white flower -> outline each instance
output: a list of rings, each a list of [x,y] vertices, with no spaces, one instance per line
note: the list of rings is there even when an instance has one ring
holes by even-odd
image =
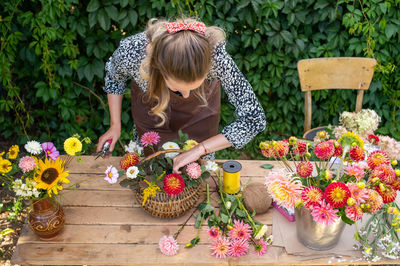
[[[138,167],[134,166],[132,166],[128,168],[126,172],[126,174],[127,178],[132,179],[136,178],[139,172],[139,171]]]
[[[175,149],[180,149],[179,145],[177,143],[173,142],[167,142],[163,144],[162,147],[164,150]],[[173,158],[179,154],[178,152],[172,152],[170,153],[166,153],[165,156],[167,158]]]
[[[140,156],[143,150],[143,147],[142,147],[138,144],[135,142],[134,142],[131,140],[128,146],[126,145],[124,146],[125,152],[135,152],[139,154]]]
[[[105,180],[112,184],[116,183],[119,176],[118,170],[114,167],[115,166],[109,165],[105,172],[106,176],[104,179]]]
[[[205,167],[206,171],[213,172],[217,171],[219,169],[218,164],[213,161],[208,160],[206,163]]]
[[[254,237],[255,239],[259,239],[264,236],[268,229],[268,226],[267,225],[263,225],[260,227],[259,228]]]
[[[28,141],[24,146],[27,151],[32,154],[36,155],[41,153],[42,152],[42,148],[39,142],[35,141]]]

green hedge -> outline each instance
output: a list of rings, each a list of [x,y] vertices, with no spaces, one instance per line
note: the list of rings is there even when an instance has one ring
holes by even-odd
[[[156,17],[172,18],[184,14],[198,17],[209,25],[218,25],[226,30],[228,42],[227,49],[252,85],[265,110],[268,124],[267,129],[245,148],[247,155],[257,158],[257,144],[261,139],[280,137],[272,132],[302,136],[304,116],[304,97],[300,90],[296,66],[297,61],[304,58],[343,56],[373,56],[380,62],[370,88],[364,97],[363,107],[376,110],[383,119],[380,132],[400,139],[399,109],[400,105],[400,73],[397,67],[400,61],[399,49],[400,1],[372,0],[368,1],[288,0],[284,1],[266,0],[241,1],[233,0],[170,1],[148,0],[93,0],[89,1],[67,0],[36,0],[30,1],[3,0],[0,5],[1,45],[0,139],[14,140],[21,144],[29,137],[43,141],[51,139],[59,146],[65,138],[75,133],[90,137],[94,140],[109,128],[106,96],[102,90],[104,83],[104,64],[123,38],[143,30],[149,18]],[[313,126],[328,124],[337,124],[339,112],[355,109],[355,91],[321,91],[313,93]],[[122,121],[123,125],[121,140],[124,144],[131,138],[130,94],[124,96]],[[231,114],[233,109],[223,97],[221,128],[233,120]],[[238,158],[240,151],[229,149],[218,153],[220,157]]]

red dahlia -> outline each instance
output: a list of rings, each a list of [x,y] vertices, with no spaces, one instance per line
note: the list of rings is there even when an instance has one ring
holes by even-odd
[[[395,179],[395,181],[390,185],[396,190],[400,190],[400,180],[399,179]]]
[[[327,188],[325,190],[324,197],[327,202],[334,208],[340,208],[347,204],[347,200],[351,195],[351,193],[349,189],[344,183],[338,182],[334,182],[330,184],[329,184]]]
[[[371,179],[377,177],[383,182],[387,184],[392,184],[396,179],[396,175],[394,170],[391,165],[385,164],[381,164],[377,166],[376,166],[372,172],[370,178]]]
[[[384,151],[381,151],[377,150],[379,151],[374,151],[369,155],[367,160],[368,166],[372,169],[381,164],[390,164],[390,160],[388,156]]]
[[[310,187],[307,187],[302,191],[301,196],[303,203],[305,207],[309,208],[313,206],[318,206],[320,201],[324,200],[323,199],[323,193],[321,189],[317,187],[313,186],[308,186]]]
[[[343,148],[341,144],[337,141],[334,141],[334,145],[335,149],[334,154],[335,157],[339,157],[342,156],[343,152]]]
[[[164,183],[163,189],[165,192],[167,194],[171,196],[179,195],[184,189],[185,188],[185,184],[183,178],[178,174],[169,174],[163,179],[163,183]]]
[[[382,198],[383,199],[383,203],[389,203],[393,202],[396,198],[397,194],[396,190],[391,186],[390,185],[386,185],[386,187],[384,191],[381,190],[379,186],[375,187],[376,190]]]
[[[299,176],[305,178],[309,177],[311,174],[313,170],[313,166],[312,166],[311,162],[307,161],[303,161],[298,164],[296,169]]]
[[[354,161],[358,162],[359,161],[363,161],[365,159],[365,155],[364,151],[361,147],[357,146],[354,146],[350,148],[349,155],[351,160]]]
[[[314,152],[317,157],[322,160],[324,160],[328,159],[334,155],[335,149],[333,143],[330,141],[323,141],[325,142],[318,143],[315,147]]]
[[[306,153],[307,149],[307,144],[303,141],[297,141],[295,145],[294,144],[294,148],[293,152],[296,156],[297,154],[301,156],[302,156]]]
[[[137,165],[139,162],[139,157],[136,153],[132,152],[124,155],[120,162],[120,165],[122,169],[126,171],[129,167]]]

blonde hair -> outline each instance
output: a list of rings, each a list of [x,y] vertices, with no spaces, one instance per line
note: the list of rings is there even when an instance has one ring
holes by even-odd
[[[210,69],[212,52],[216,45],[225,39],[225,33],[221,28],[213,26],[207,27],[205,35],[189,30],[183,30],[173,34],[169,33],[164,25],[170,21],[165,20],[151,19],[148,23],[146,33],[150,46],[150,50],[147,56],[143,61],[140,67],[140,72],[143,78],[147,79],[149,83],[145,97],[147,102],[156,102],[148,114],[155,115],[161,118],[161,122],[155,126],[163,126],[166,121],[166,116],[165,111],[170,101],[169,91],[165,84],[165,78],[172,78],[186,82],[193,82],[205,77]],[[196,97],[200,98],[206,107],[207,105],[206,94],[204,82],[199,88],[193,91]],[[198,21],[192,18],[182,18],[175,21],[187,24]]]

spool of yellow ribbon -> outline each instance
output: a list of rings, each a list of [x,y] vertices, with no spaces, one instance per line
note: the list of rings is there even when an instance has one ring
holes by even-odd
[[[236,161],[227,161],[222,164],[223,173],[223,188],[224,192],[231,194],[234,194],[239,192],[240,188],[240,171],[242,167],[240,163]]]

